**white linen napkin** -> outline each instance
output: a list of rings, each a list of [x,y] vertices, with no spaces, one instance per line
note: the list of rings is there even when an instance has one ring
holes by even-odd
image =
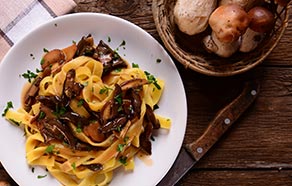
[[[0,0],[0,62],[9,49],[26,34],[39,25],[53,18],[70,12],[77,4],[72,0]]]

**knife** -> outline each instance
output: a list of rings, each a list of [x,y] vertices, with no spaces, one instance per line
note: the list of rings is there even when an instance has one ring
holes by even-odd
[[[182,147],[176,160],[171,168],[161,181],[159,182],[157,186],[172,186],[176,184],[207,152],[219,139],[251,104],[255,99],[259,92],[259,83],[251,81],[250,82],[246,82],[242,91],[235,99],[221,110],[220,110],[204,132],[197,140]]]

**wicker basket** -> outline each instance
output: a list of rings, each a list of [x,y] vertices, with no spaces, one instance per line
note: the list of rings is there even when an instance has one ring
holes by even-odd
[[[186,67],[203,74],[214,76],[230,76],[247,71],[259,64],[267,57],[276,46],[283,34],[288,24],[290,5],[286,7],[278,7],[273,3],[271,4],[276,16],[276,23],[274,29],[266,37],[259,47],[252,51],[253,52],[245,53],[237,52],[237,53],[228,58],[223,58],[216,55],[208,53],[204,48],[202,42],[202,38],[211,32],[210,28],[203,32],[194,36],[189,36],[179,31],[179,30],[174,22],[173,10],[176,0],[153,0],[152,6],[153,16],[157,30],[167,50],[181,63]]]

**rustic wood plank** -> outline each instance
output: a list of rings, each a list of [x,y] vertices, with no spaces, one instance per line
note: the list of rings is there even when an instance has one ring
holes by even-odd
[[[292,180],[291,176],[292,172],[291,170],[280,170],[282,171],[276,170],[235,170],[231,171],[217,170],[197,170],[195,169],[184,177],[181,182],[178,183],[177,186],[190,186],[194,185],[203,186],[224,186],[228,185],[237,186],[265,186],[269,185],[276,186],[283,186],[292,185]]]
[[[291,95],[292,91],[292,68],[269,68],[259,68],[249,75],[258,80],[260,78],[253,74],[261,72],[261,91],[259,96],[255,103],[238,121],[207,156],[198,164],[198,167],[203,168],[275,168],[281,167],[292,168],[291,160],[292,154],[292,140],[292,129],[291,125],[292,117],[292,99]],[[239,87],[245,79],[239,76],[234,79],[216,78],[197,75],[183,70],[182,76],[186,90],[188,101],[188,126],[185,138],[185,143],[189,143],[200,135],[214,116],[217,111],[229,102],[236,93],[235,89]]]

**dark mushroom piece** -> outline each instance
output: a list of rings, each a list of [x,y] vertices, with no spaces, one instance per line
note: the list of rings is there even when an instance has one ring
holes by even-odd
[[[92,56],[94,54],[95,50],[94,46],[93,48],[94,42],[94,40],[90,33],[89,35],[85,37],[84,35],[78,43],[77,46],[77,50],[75,54],[75,56],[84,56],[82,55],[88,56]]]
[[[147,121],[144,120],[144,124],[143,122],[144,128],[144,132],[140,135],[139,139],[140,143],[140,148],[145,154],[150,155],[152,154],[152,145],[150,139],[152,135],[153,129],[153,127],[151,123]]]
[[[54,111],[42,104],[41,103],[40,109],[40,113],[43,113],[42,116],[40,115],[37,122],[37,125],[41,133],[45,140],[45,142],[48,142],[54,139],[57,140],[62,141],[66,143],[71,147],[75,148],[76,141],[69,127],[65,125],[64,126],[54,113]]]
[[[128,121],[126,117],[125,116],[121,116],[123,117],[116,118],[108,122],[104,125],[99,128],[100,131],[105,134],[106,133],[108,133],[112,131],[117,131],[121,130],[121,129],[127,122]]]
[[[83,131],[86,136],[90,137],[90,139],[96,142],[101,142],[105,140],[105,135],[99,130],[101,126],[101,124],[97,121],[95,121],[91,123],[83,128]]]
[[[59,64],[59,65],[65,62],[65,55],[63,51],[59,49],[53,49],[45,54],[42,59],[41,64],[42,69],[45,73],[42,75],[46,76],[51,74],[52,66],[55,64]]]
[[[138,78],[134,78],[129,80],[128,80],[122,83],[121,82],[121,86],[120,84],[122,90],[125,91],[131,88],[134,89],[138,88],[149,83],[149,81],[145,79]]]
[[[72,69],[67,72],[66,77],[64,84],[63,90],[63,94],[67,97],[71,99],[79,95],[84,87],[82,84],[75,82],[75,71],[76,70]]]
[[[32,108],[31,107],[35,102],[36,101],[35,98],[38,93],[39,89],[39,86],[42,79],[41,77],[36,77],[38,78],[35,78],[33,82],[27,92],[25,93],[24,98],[24,108],[27,112],[28,111]]]
[[[146,118],[152,125],[154,129],[159,129],[160,127],[160,123],[158,119],[156,118],[152,108],[147,104],[146,105],[146,111],[145,115],[146,113]]]
[[[128,65],[120,56],[117,52],[113,51],[110,47],[101,40],[100,41],[98,45],[97,44],[95,55],[94,53],[93,57],[102,63],[104,68],[103,75],[103,76],[116,69],[121,68],[126,68]]]

